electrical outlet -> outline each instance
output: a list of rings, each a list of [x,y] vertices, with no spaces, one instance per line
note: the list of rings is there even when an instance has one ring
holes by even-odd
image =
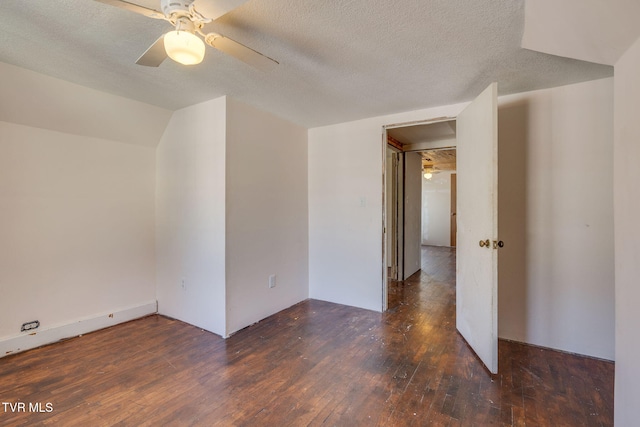
[[[27,322],[22,324],[21,328],[21,332],[32,330],[37,328],[40,326],[40,322],[38,320],[34,320],[34,321]]]
[[[277,275],[273,274],[269,276],[269,278],[268,282],[269,288],[274,288],[276,285],[276,276]]]
[[[186,291],[186,279],[184,278],[182,278],[180,284],[181,289],[184,291]]]

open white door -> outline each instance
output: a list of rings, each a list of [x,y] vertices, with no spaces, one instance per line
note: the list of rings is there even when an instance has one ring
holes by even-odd
[[[497,127],[497,83],[493,83],[478,96],[457,118],[457,197],[457,224],[456,313],[456,327],[481,360],[492,373],[497,373],[498,366],[497,311],[497,257],[497,150],[498,146]]]
[[[404,264],[402,280],[406,280],[410,276],[420,270],[421,266],[421,230],[422,208],[422,157],[420,153],[414,152],[405,153],[404,187]]]

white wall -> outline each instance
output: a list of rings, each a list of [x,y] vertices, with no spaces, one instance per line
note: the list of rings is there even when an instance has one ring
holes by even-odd
[[[227,102],[226,183],[226,227],[227,335],[296,303],[308,298],[308,218],[307,195],[307,130],[270,114],[229,98]],[[268,280],[271,274],[276,274],[276,287],[268,288]]]
[[[127,309],[133,306],[150,305],[155,309],[154,236],[154,187],[155,155],[153,148],[121,143],[103,139],[76,135],[0,121],[0,283],[0,341],[17,336],[22,323],[38,319],[41,323],[38,334],[57,328],[62,328],[90,318]]]
[[[499,233],[506,246],[499,254],[499,335],[504,338],[614,360],[614,289],[613,202],[611,190],[613,183],[613,79],[604,79],[583,83],[500,98],[499,127],[500,152],[499,157]]]
[[[500,275],[499,327],[501,336],[559,349],[613,359],[613,264],[612,177],[612,79],[607,79],[501,98],[499,115],[501,148],[515,145],[507,154],[512,160],[501,162],[501,217],[518,219],[500,233],[507,246],[500,255],[501,265],[513,265],[512,269]],[[382,125],[457,115],[465,105],[456,105],[311,129],[309,135],[310,296],[314,298],[380,311],[382,302],[381,224],[382,162],[384,150],[381,141]],[[501,259],[511,251],[510,245],[518,248],[513,263]],[[368,201],[364,207],[359,202],[364,198]]]
[[[422,178],[422,239],[421,243],[424,245],[443,246],[451,246],[451,171],[444,171],[433,175],[431,179]]]
[[[638,338],[640,291],[638,284],[640,276],[640,188],[640,121],[637,116],[640,109],[640,39],[638,39],[615,66],[615,105],[614,196],[615,217],[616,333],[615,421],[617,426],[635,426],[640,418],[640,391],[637,386],[640,381],[640,342]]]
[[[155,146],[171,115],[168,110],[87,88],[0,62],[0,223],[0,352],[23,350],[155,312],[154,206]],[[35,336],[18,332],[23,322],[38,319],[41,323]]]
[[[225,335],[225,155],[226,99],[223,97],[175,111],[157,148],[156,197],[156,239],[158,308],[160,313],[182,320],[223,336]]]
[[[156,229],[157,233],[157,291],[159,312],[225,336],[307,298],[308,290],[307,130],[225,96],[175,112],[157,149]],[[276,273],[276,288],[268,288],[268,277]]]

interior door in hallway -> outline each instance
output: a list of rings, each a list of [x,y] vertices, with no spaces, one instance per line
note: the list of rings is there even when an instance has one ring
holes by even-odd
[[[457,176],[454,172],[451,176],[451,184],[450,215],[450,246],[454,247],[458,244],[456,243],[457,231]]]
[[[457,118],[457,153],[458,157],[457,196],[457,229],[456,308],[456,328],[489,370],[497,374],[498,366],[497,308],[497,264],[498,260],[497,241],[497,152],[498,145],[497,126],[497,83],[493,83],[478,96]]]
[[[404,280],[421,269],[421,229],[422,207],[422,157],[420,153],[416,152],[403,153],[405,157],[404,182],[404,255],[403,260],[404,264],[402,280]]]

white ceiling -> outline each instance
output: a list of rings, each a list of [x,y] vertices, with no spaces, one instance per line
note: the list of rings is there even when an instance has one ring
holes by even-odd
[[[387,134],[403,144],[407,145],[433,142],[438,141],[455,139],[456,135],[456,121],[452,120],[433,123],[399,127],[386,130]]]
[[[492,81],[499,81],[500,95],[613,76],[612,67],[544,54],[520,48],[524,21],[524,0],[343,0],[251,0],[215,22],[215,30],[280,61],[280,65],[263,73],[209,47],[203,64],[189,68],[167,60],[158,69],[139,66],[133,63],[162,33],[170,30],[168,24],[90,0],[0,0],[0,61],[107,92],[170,109],[176,109],[224,95],[229,95],[307,127],[313,127],[379,115],[468,101],[479,93]],[[130,0],[158,10],[158,2],[153,0]]]

